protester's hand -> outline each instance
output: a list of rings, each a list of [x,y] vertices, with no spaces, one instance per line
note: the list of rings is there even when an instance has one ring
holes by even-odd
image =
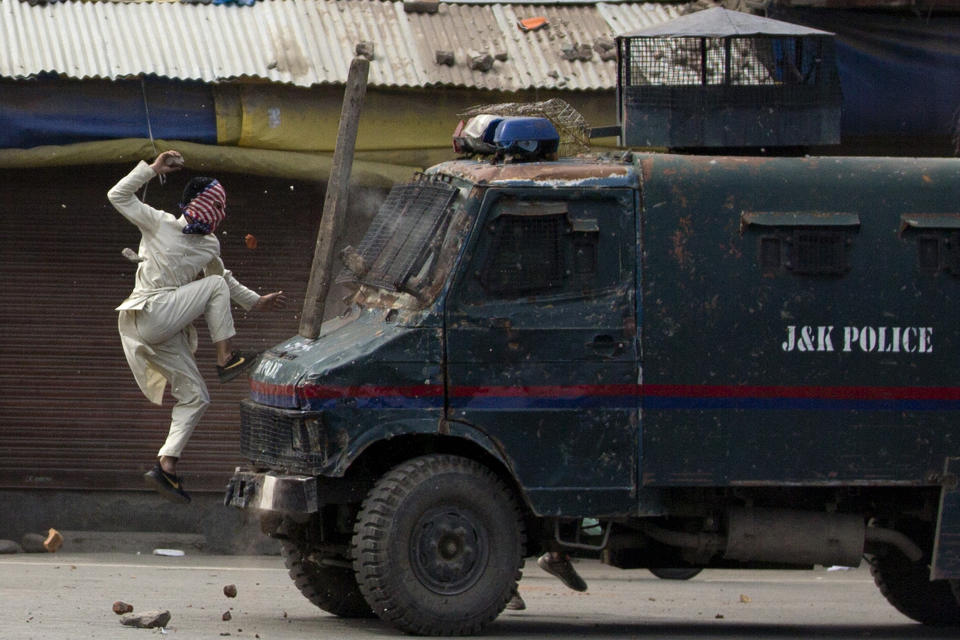
[[[158,155],[154,161],[150,166],[157,174],[162,176],[179,170],[183,167],[184,163],[182,155],[178,151],[172,150],[168,150]]]
[[[258,311],[263,311],[281,309],[285,307],[287,302],[287,299],[283,291],[272,292],[261,296],[257,303],[254,303],[253,310]]]

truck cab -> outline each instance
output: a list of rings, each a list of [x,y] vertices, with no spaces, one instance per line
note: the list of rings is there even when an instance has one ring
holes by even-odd
[[[955,477],[960,466],[960,396],[956,384],[960,271],[960,160],[937,159],[715,157],[627,153],[553,160],[463,159],[438,165],[391,191],[360,246],[344,251],[341,280],[354,290],[347,312],[323,325],[319,339],[294,337],[267,351],[251,377],[251,394],[241,407],[241,448],[250,465],[238,469],[227,488],[226,503],[258,514],[265,532],[279,540],[291,576],[305,596],[326,611],[345,617],[376,615],[410,634],[477,634],[501,612],[520,578],[524,559],[550,549],[595,558],[624,569],[856,566],[866,557],[885,596],[906,615],[926,624],[960,623],[960,495]]]

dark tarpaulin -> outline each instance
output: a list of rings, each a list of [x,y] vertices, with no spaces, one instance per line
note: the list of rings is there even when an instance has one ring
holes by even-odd
[[[88,141],[124,138],[154,138],[176,139],[216,145],[217,132],[213,93],[210,87],[199,83],[184,83],[157,79],[110,82],[97,80],[76,81],[53,78],[41,78],[28,80],[0,80],[0,148],[17,148],[24,149],[45,145],[61,145]]]
[[[960,111],[960,17],[878,13],[850,10],[808,9],[788,9],[770,6],[770,17],[835,33],[838,67],[843,93],[842,135],[910,135],[939,136],[953,134]]]

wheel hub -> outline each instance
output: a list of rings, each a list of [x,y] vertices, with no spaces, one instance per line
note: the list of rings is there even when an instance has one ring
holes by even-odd
[[[442,507],[427,510],[417,521],[411,542],[411,566],[418,580],[433,592],[444,595],[451,595],[463,592],[475,584],[482,574],[487,563],[488,536],[485,529],[477,517],[469,511]]]

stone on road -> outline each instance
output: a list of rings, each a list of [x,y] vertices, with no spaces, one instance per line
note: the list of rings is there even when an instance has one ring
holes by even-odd
[[[169,623],[172,617],[169,611],[152,610],[137,614],[133,613],[127,614],[121,617],[120,622],[124,625],[139,628],[148,629],[166,627]]]
[[[576,565],[590,587],[586,593],[573,592],[528,560],[519,589],[527,605],[526,611],[506,611],[488,627],[484,638],[526,639],[536,637],[577,640],[626,639],[689,640],[749,638],[756,640],[822,639],[873,640],[915,638],[957,638],[957,629],[924,627],[905,618],[883,599],[865,568],[848,571],[741,571],[707,570],[689,581],[660,580],[644,570],[623,571],[585,560]],[[340,619],[320,611],[298,592],[278,556],[228,556],[193,554],[176,558],[151,555],[148,548],[143,554],[68,553],[0,556],[0,637],[4,640],[65,640],[145,637],[160,631],[118,630],[111,604],[119,599],[143,613],[153,609],[167,610],[173,616],[163,630],[169,640],[220,640],[224,637],[270,640],[410,638],[375,619]],[[240,595],[230,601],[230,616],[224,616],[224,585],[235,585]]]

